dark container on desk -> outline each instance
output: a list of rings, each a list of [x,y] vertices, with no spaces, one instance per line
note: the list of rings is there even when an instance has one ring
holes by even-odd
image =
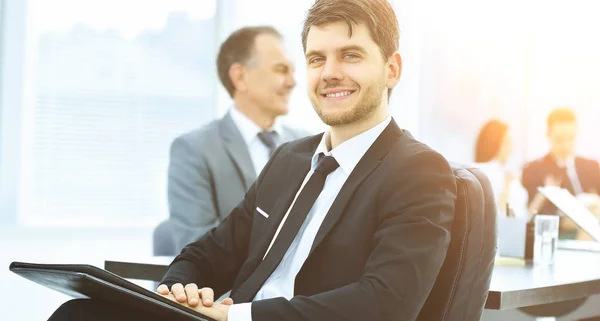
[[[533,261],[534,244],[535,232],[535,227],[534,220],[530,220],[526,225],[525,242],[525,252],[524,257],[526,261]]]

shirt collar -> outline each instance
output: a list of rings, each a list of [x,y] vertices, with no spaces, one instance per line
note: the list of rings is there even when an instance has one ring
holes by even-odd
[[[569,156],[567,159],[561,160],[554,158],[555,161],[558,167],[563,168],[574,168],[575,166],[575,157],[573,156]]]
[[[367,151],[391,121],[391,116],[388,115],[382,122],[368,130],[344,142],[332,150],[328,151],[327,143],[330,134],[327,130],[323,136],[312,157],[311,169],[315,170],[319,154],[323,153],[327,156],[333,156],[339,164],[341,169],[348,175],[350,174]]]
[[[240,132],[246,144],[249,145],[257,138],[257,134],[263,131],[263,129],[251,120],[244,114],[235,107],[230,109],[230,114],[236,126]],[[282,133],[282,128],[280,123],[276,120],[273,126],[267,131],[273,131],[279,135]]]

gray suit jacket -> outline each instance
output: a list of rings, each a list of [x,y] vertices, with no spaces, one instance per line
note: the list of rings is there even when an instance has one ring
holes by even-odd
[[[247,146],[229,113],[221,119],[216,120],[198,129],[185,134],[175,139],[171,146],[168,174],[168,190],[169,218],[174,237],[174,242],[178,253],[184,246],[198,239],[211,229],[219,224],[244,197],[245,193],[257,178]],[[299,131],[283,126],[283,132],[279,136],[279,144],[307,136],[308,132]]]

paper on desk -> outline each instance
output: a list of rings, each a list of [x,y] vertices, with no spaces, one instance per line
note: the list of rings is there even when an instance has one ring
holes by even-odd
[[[582,229],[590,235],[595,241],[600,241],[600,225],[598,220],[595,215],[586,208],[583,203],[576,199],[568,190],[554,186],[549,186],[547,187],[538,187],[538,191],[541,193],[551,202]]]
[[[524,259],[520,258],[510,257],[505,257],[499,256],[495,258],[495,262],[494,263],[495,265],[504,266],[523,266],[527,263]]]

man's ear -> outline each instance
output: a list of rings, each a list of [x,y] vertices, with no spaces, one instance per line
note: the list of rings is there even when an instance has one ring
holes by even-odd
[[[396,52],[390,56],[387,62],[387,69],[388,69],[386,81],[386,85],[388,88],[392,88],[399,82],[402,71],[402,59],[399,53]]]
[[[245,69],[243,65],[238,63],[234,63],[229,69],[229,76],[232,83],[236,91],[244,92],[248,89],[247,88],[245,80]]]

